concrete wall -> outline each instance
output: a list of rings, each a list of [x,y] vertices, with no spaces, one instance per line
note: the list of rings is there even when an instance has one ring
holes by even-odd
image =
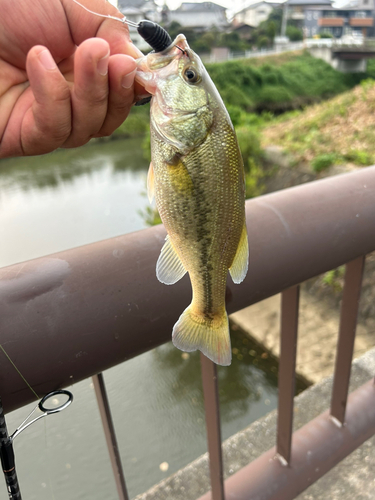
[[[329,64],[335,69],[343,73],[352,73],[365,72],[367,68],[367,59],[363,58],[358,60],[349,59],[347,60],[338,58],[332,53],[332,49],[329,47],[312,47],[308,49],[311,55],[315,57],[323,60]]]

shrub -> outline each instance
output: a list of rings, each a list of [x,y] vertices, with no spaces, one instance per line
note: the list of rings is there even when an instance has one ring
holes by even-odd
[[[280,85],[264,85],[260,90],[257,97],[258,105],[264,107],[269,107],[269,104],[284,104],[292,102],[293,97],[292,93],[286,88]]]
[[[330,39],[334,38],[332,34],[328,32],[324,32],[320,34],[320,38],[323,39]]]
[[[334,269],[327,272],[323,275],[322,280],[323,284],[329,287],[335,292],[341,292],[343,288],[343,280],[345,272],[345,268],[344,266],[340,266],[339,268]]]
[[[363,166],[368,166],[373,164],[373,156],[369,153],[367,151],[359,150],[352,150],[350,151],[344,155],[344,158],[358,165]]]
[[[240,107],[232,105],[227,105],[227,110],[230,116],[233,126],[235,127],[240,124],[240,123],[242,119],[242,112]]]
[[[244,162],[245,171],[247,174],[250,170],[251,166],[248,161],[251,159],[257,162],[261,159],[262,153],[259,134],[255,129],[245,126],[236,128],[236,132],[241,152]]]
[[[244,108],[250,110],[253,106],[253,102],[251,98],[240,88],[236,87],[235,85],[229,84],[220,92],[223,99],[226,105],[230,105]]]
[[[312,167],[315,172],[320,172],[323,170],[328,168],[334,164],[337,159],[337,155],[334,153],[327,153],[329,154],[324,154],[316,156],[312,161],[311,163]]]
[[[302,30],[293,26],[288,26],[286,29],[286,35],[290,40],[291,41],[299,41],[303,40],[303,34]]]
[[[262,194],[264,190],[264,186],[261,182],[264,176],[263,172],[260,166],[255,162],[253,158],[249,158],[247,162],[247,169],[245,168],[247,171],[245,175],[245,183],[246,197],[247,199],[252,198],[258,196]]]
[[[131,112],[125,121],[115,131],[113,135],[128,137],[133,137],[142,135],[146,133],[149,129],[149,106],[147,105],[143,108],[132,108]]]
[[[257,41],[257,44],[258,48],[264,48],[270,45],[271,41],[267,36],[260,36]]]

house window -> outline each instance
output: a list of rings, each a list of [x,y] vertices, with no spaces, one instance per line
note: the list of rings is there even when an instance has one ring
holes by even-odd
[[[355,17],[358,18],[365,18],[366,16],[366,12],[364,11],[356,11],[355,13]]]
[[[313,15],[314,19],[317,20],[318,20],[319,16],[319,13],[318,12],[314,12]]]
[[[307,20],[311,21],[312,19],[312,13],[309,11],[307,11],[306,16]]]
[[[317,28],[313,27],[311,30],[311,34],[312,36],[316,35],[317,31]]]

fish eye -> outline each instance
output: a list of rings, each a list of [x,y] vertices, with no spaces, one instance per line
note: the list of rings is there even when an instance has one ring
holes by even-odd
[[[196,83],[200,80],[200,76],[194,68],[190,67],[187,67],[184,72],[184,76],[185,80],[189,83]]]

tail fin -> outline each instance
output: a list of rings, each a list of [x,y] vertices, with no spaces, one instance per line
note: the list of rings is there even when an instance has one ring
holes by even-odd
[[[227,366],[231,364],[231,346],[230,342],[228,317],[224,309],[222,316],[217,316],[211,320],[192,312],[190,305],[182,314],[173,329],[172,337],[172,341],[175,346],[183,351],[189,352],[199,350],[210,359],[217,364]]]

